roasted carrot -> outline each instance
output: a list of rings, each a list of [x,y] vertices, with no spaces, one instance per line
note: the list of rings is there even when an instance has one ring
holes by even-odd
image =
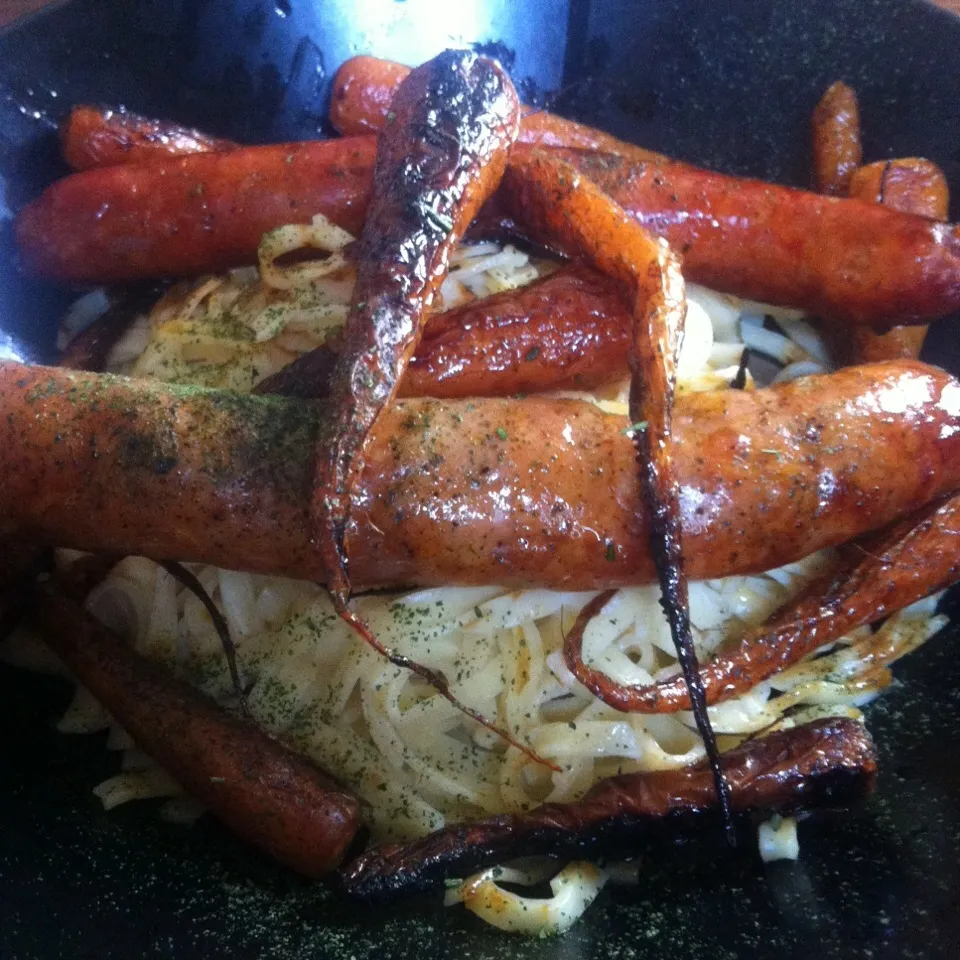
[[[226,139],[213,137],[198,130],[169,122],[150,118],[124,110],[76,104],[60,128],[61,152],[66,163],[76,171],[118,164],[134,164],[198,153],[227,151],[238,145]]]
[[[827,89],[813,113],[812,120],[814,179],[817,192],[835,196],[847,196],[849,189],[850,179],[862,160],[862,153],[859,109],[855,92],[841,81],[837,81]]]
[[[37,617],[45,640],[86,688],[96,696],[144,751],[168,771],[187,792],[198,799],[232,831],[278,861],[312,878],[330,872],[340,863],[360,826],[359,802],[320,771],[248,722],[228,715],[218,704],[138,654],[48,582],[38,587]]]
[[[921,158],[907,158],[870,164],[856,170],[851,177],[849,188],[851,197],[886,206],[893,209],[942,221],[947,218],[949,207],[949,188],[944,174],[936,164]],[[849,362],[856,363],[919,356],[927,333],[927,326],[895,327],[885,333],[878,333],[868,330],[852,330]]]

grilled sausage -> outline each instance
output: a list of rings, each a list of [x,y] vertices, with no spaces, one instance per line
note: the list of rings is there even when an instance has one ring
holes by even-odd
[[[0,362],[0,535],[105,552],[216,563],[222,566],[319,580],[308,520],[314,451],[326,441],[324,404],[226,393]],[[627,422],[582,402],[527,400],[400,401],[387,410],[368,444],[345,541],[356,587],[416,584],[496,584],[584,589],[651,581],[653,574]],[[857,368],[753,392],[733,391],[679,397],[673,417],[687,572],[695,579],[766,570],[885,525],[960,486],[960,384],[943,372],[911,360]]]
[[[17,242],[26,268],[57,280],[79,283],[192,275],[254,262],[262,234],[288,222],[308,223],[319,212],[350,232],[359,234],[364,218],[376,146],[373,138],[347,138],[340,140],[246,148],[223,154],[198,154],[142,165],[130,165],[88,170],[59,180],[22,211],[16,222]]]

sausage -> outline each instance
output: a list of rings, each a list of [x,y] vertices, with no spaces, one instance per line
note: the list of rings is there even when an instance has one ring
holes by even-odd
[[[374,134],[383,128],[391,111],[394,94],[411,69],[394,62],[364,55],[351,58],[341,65],[334,78],[330,110],[330,122],[342,135]],[[540,109],[524,107],[517,142],[550,147],[557,146],[595,150],[628,156],[638,160],[665,160],[662,155],[625,142],[607,133]]]
[[[350,138],[340,140],[246,148],[223,154],[199,154],[148,164],[93,169],[58,180],[18,215],[15,235],[25,267],[38,274],[66,282],[92,283],[198,274],[255,262],[257,248],[264,233],[288,222],[308,223],[319,212],[346,230],[358,234],[364,221],[376,145],[373,138]]]
[[[237,145],[232,141],[211,136],[200,131],[173,123],[150,118],[124,110],[76,104],[60,129],[61,153],[67,164],[76,171],[118,164],[136,164],[158,159],[234,149]]]
[[[618,157],[573,151],[559,151],[656,235],[665,237],[683,257],[686,278],[722,291],[767,302],[791,305],[848,323],[922,323],[960,307],[960,236],[955,228],[850,199],[830,198],[756,181],[699,171],[676,163],[636,163]],[[253,261],[262,233],[288,222],[306,222],[319,211],[350,232],[359,233],[368,200],[375,146],[373,139],[355,138],[285,147],[244,148],[224,155],[197,155],[147,166],[90,170],[58,181],[19,214],[15,232],[25,266],[37,273],[63,281],[96,283],[123,279],[197,274]],[[487,214],[488,227],[504,215],[503,209]]]
[[[325,404],[232,394],[2,361],[0,372],[0,535],[102,552],[211,563],[228,568],[317,580],[322,575],[310,541],[308,517],[315,450],[325,442]],[[580,401],[527,400],[399,401],[387,410],[368,443],[345,540],[355,587],[471,584],[586,589],[650,582],[653,574],[627,422]],[[766,570],[886,525],[960,486],[960,383],[941,371],[915,361],[898,361],[809,378],[767,389],[680,396],[673,417],[687,575],[706,578]]]
[[[141,747],[231,830],[278,861],[307,876],[316,877],[331,871],[340,863],[356,834],[360,821],[358,802],[319,770],[271,738],[253,724],[231,716],[210,699],[141,656],[92,618],[81,606],[67,599],[50,583],[39,585],[38,619],[46,642]]]
[[[448,259],[481,206],[499,185],[519,123],[519,101],[510,79],[496,62],[467,51],[446,51],[412,72],[402,83],[394,101],[395,116],[379,138],[372,196],[357,255],[357,279],[342,338],[343,346],[331,376],[330,402],[333,426],[326,445],[318,449],[314,505],[314,531],[329,591],[340,614],[346,617],[349,588],[344,531],[365,442],[391,400],[421,336],[425,317],[447,273]]]
[[[513,395],[564,389],[586,390],[627,377],[631,316],[622,296],[610,280],[589,269],[571,264],[525,287],[477,300],[428,318],[420,344],[400,382],[397,396],[448,398]],[[329,346],[310,352],[257,385],[255,392],[317,399],[327,395],[329,377],[337,355]]]
[[[947,218],[949,207],[949,188],[944,174],[935,163],[921,158],[908,158],[873,163],[856,170],[850,179],[850,196],[897,210],[942,221]],[[854,363],[919,356],[927,333],[926,326],[896,327],[885,333],[862,330],[851,331],[850,361]]]
[[[450,825],[407,845],[394,844],[368,851],[342,868],[338,880],[347,893],[365,899],[429,890],[451,877],[460,878],[517,857],[543,855],[581,858],[608,855],[621,860],[639,851],[652,832],[691,829],[716,810],[716,797],[706,762],[682,769],[620,775],[600,781],[578,802],[545,804],[528,812],[490,817],[471,823]],[[878,766],[872,740],[863,725],[847,718],[827,718],[745,742],[723,756],[724,771],[731,784],[734,811],[744,816],[838,808],[854,803],[872,792]]]
[[[557,153],[569,160],[656,235],[665,237],[682,256],[686,278],[713,288],[770,303],[799,306],[813,313],[852,323],[917,323],[943,316],[960,305],[960,235],[957,228],[850,199],[828,197],[758,181],[693,170],[677,164],[639,164],[620,157],[561,150]]]
[[[862,162],[859,109],[855,92],[840,80],[828,87],[812,115],[813,162],[815,189],[822,194],[837,196],[847,195],[851,177]]]

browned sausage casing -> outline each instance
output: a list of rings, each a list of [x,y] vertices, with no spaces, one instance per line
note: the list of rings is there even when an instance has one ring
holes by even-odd
[[[676,163],[646,163],[609,155],[563,150],[559,154],[580,168],[653,233],[666,238],[683,257],[686,278],[720,290],[763,301],[800,307],[817,314],[854,323],[917,323],[943,316],[960,306],[960,240],[955,227],[852,200],[826,197],[761,182],[701,171]],[[318,211],[353,233],[359,233],[367,202],[375,149],[372,137],[289,146],[245,148],[225,154],[197,155],[155,164],[90,170],[59,181],[21,212],[15,229],[26,267],[51,278],[80,282],[197,274],[253,261],[262,233],[287,222],[307,222]]]
[[[358,802],[317,769],[251,724],[228,715],[214,702],[132,650],[77,605],[46,584],[40,588],[39,619],[47,642],[140,746],[235,833],[284,864],[312,878],[331,871],[340,863],[355,835],[360,822]]]
[[[0,533],[92,550],[214,563],[220,566],[314,579],[319,576],[308,520],[314,450],[323,438],[323,404],[239,395],[0,362]],[[528,400],[400,401],[387,411],[371,437],[346,538],[356,587],[465,584],[591,588],[653,580],[630,440],[623,432],[625,421],[582,402]],[[857,368],[755,392],[732,391],[679,397],[674,418],[675,455],[688,573],[696,579],[768,569],[889,523],[960,485],[960,384],[943,372],[911,360]]]

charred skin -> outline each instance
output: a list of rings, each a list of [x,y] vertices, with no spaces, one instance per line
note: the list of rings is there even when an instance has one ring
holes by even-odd
[[[715,811],[717,802],[709,767],[704,763],[677,770],[617,776],[599,782],[577,803],[544,805],[527,813],[497,816],[471,823],[447,827],[409,845],[393,845],[368,851],[342,869],[339,880],[348,893],[366,899],[429,890],[451,877],[461,878],[516,857],[539,855],[577,858],[611,856],[619,860],[634,852],[652,832],[689,827]],[[733,809],[742,816],[844,807],[870,793],[876,776],[876,758],[868,732],[856,721],[836,718],[817,721],[747,742],[724,755],[723,768],[732,788]]]
[[[447,51],[410,73],[394,99],[392,120],[379,138],[373,191],[357,257],[357,281],[344,330],[342,349],[331,377],[330,399],[334,414],[332,441],[318,452],[314,507],[317,542],[328,586],[336,604],[344,609],[349,588],[344,534],[366,438],[391,400],[421,337],[426,314],[446,274],[450,255],[482,205],[498,186],[517,130],[519,106],[512,82],[496,63],[466,51]]]
[[[308,536],[315,450],[328,441],[328,408],[322,403],[248,396],[5,362],[0,367],[0,535],[115,554],[212,563],[223,567],[319,580],[322,573]],[[368,442],[346,540],[355,587],[470,584],[586,589],[650,582],[654,577],[627,422],[580,401],[527,400],[399,401],[388,409]],[[674,414],[674,454],[688,575],[697,579],[763,571],[880,528],[960,487],[960,384],[943,372],[911,360],[842,370],[770,389],[680,396]]]
[[[239,146],[232,141],[211,136],[196,129],[122,110],[79,104],[73,107],[67,120],[60,128],[62,157],[74,171],[120,164],[136,164],[199,153],[228,151]]]
[[[947,220],[949,208],[949,188],[944,174],[936,164],[921,158],[906,158],[874,163],[860,168],[853,173],[849,185],[849,193],[851,197],[939,221]],[[885,333],[878,333],[868,330],[852,330],[849,361],[853,363],[874,362],[891,359],[919,357],[927,332],[927,326],[895,327]]]
[[[37,613],[44,638],[77,678],[103,704],[143,750],[172,775],[188,793],[198,799],[230,829],[268,855],[306,876],[317,877],[336,869],[353,841],[360,823],[359,802],[320,771],[246,721],[230,716],[216,703],[140,655],[49,584],[40,585]]]
[[[862,153],[859,108],[855,92],[847,85],[839,81],[831,85],[824,94],[813,113],[812,122],[814,180],[816,190],[820,193],[833,196],[847,196],[849,189],[850,179],[862,162]]]
[[[340,134],[351,135],[379,132],[386,125],[396,91],[410,72],[410,68],[394,62],[364,55],[345,60],[335,75],[330,110],[330,121]],[[565,147],[595,150],[629,156],[642,160],[664,160],[662,155],[620,140],[607,133],[540,109],[523,106],[517,142],[548,147]]]

